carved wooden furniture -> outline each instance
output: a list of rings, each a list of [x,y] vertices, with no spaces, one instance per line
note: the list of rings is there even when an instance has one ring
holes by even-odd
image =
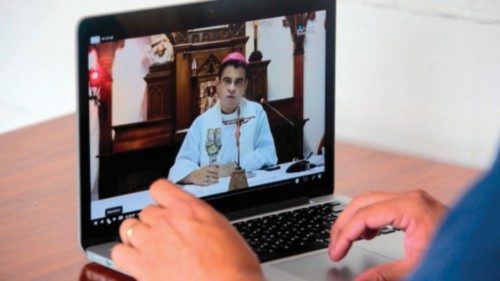
[[[150,67],[150,71],[144,78],[147,84],[147,119],[146,121],[129,124],[114,126],[112,128],[115,134],[113,141],[112,152],[118,152],[170,144],[173,142],[173,138],[175,119],[175,65],[171,63],[160,65],[154,65]]]
[[[245,94],[247,99],[255,101],[260,102],[261,98],[267,100],[268,94],[268,77],[267,72],[268,66],[271,62],[269,59],[264,61],[260,61],[250,62],[248,65],[249,74],[248,72],[248,82],[246,94]]]
[[[147,121],[115,126],[111,127],[115,134],[112,144],[112,151],[99,154],[99,198],[105,198],[110,197],[134,191],[145,190],[156,178],[168,176],[168,169],[173,163],[175,155],[172,151],[178,151],[178,145],[174,142],[175,116],[175,65],[171,63],[151,66],[149,72],[144,78],[147,84]]]
[[[170,145],[152,146],[137,149],[120,151],[99,155],[99,198],[101,199],[115,196],[137,191],[147,190],[151,183],[160,177],[164,178],[168,176],[169,169],[173,164],[177,152],[180,146],[174,144]]]
[[[147,120],[151,120],[159,118],[169,118],[173,119],[174,106],[175,102],[175,63],[167,63],[162,65],[152,65],[148,74],[144,78],[147,84]]]
[[[170,116],[166,118],[159,118],[142,122],[128,124],[115,126],[113,128],[115,135],[114,143],[112,152],[117,152],[140,149],[150,147],[158,146],[173,143],[173,123]]]

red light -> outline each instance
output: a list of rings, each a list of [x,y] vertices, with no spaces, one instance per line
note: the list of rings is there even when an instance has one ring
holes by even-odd
[[[102,77],[100,69],[94,68],[93,68],[89,70],[89,83],[91,87],[97,87],[102,85],[100,85],[101,83]]]

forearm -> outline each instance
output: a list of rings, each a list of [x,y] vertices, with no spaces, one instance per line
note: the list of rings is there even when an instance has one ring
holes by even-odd
[[[174,164],[170,169],[168,179],[173,182],[176,183],[188,183],[184,181],[187,179],[186,178],[190,176],[192,172],[200,168],[197,163],[186,157],[178,157],[178,158]]]

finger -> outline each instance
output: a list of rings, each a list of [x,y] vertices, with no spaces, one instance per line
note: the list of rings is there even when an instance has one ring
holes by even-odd
[[[332,226],[331,232],[331,240],[335,240],[338,235],[339,231],[344,227],[347,222],[349,222],[352,216],[356,211],[369,205],[384,201],[393,199],[399,196],[403,195],[399,193],[379,192],[369,192],[356,197],[352,200],[342,212],[338,218]]]
[[[369,229],[378,229],[386,225],[393,223],[396,218],[401,216],[401,201],[396,199],[394,200],[389,200],[376,203],[362,208],[356,211],[342,229],[340,229],[338,235],[331,238],[329,249],[329,254],[333,261],[337,261],[344,257],[353,242]]]
[[[133,231],[133,229],[139,222],[140,221],[134,218],[130,218],[125,220],[121,223],[121,224],[119,228],[119,235],[121,239],[122,243],[126,244],[130,244],[129,238],[127,232]]]
[[[334,226],[342,227],[357,210],[366,206],[372,204],[382,201],[389,200],[401,195],[400,193],[378,192],[369,192],[355,197],[347,206],[342,212],[336,222]]]
[[[219,168],[218,166],[206,166],[206,171],[212,174],[218,174]]]
[[[210,184],[210,175],[209,177],[208,173],[204,173],[204,175],[200,178],[199,183],[198,185],[203,186],[209,186]]]
[[[207,181],[203,181],[201,182],[197,185],[205,187],[210,185],[211,184]]]
[[[111,253],[111,258],[113,261],[115,266],[122,271],[132,276],[137,277],[139,272],[141,268],[139,255],[136,249],[126,245],[122,244],[117,244],[112,248]]]
[[[159,180],[154,183],[150,189],[150,192],[154,200],[162,207],[169,210],[173,216],[170,217],[181,216],[193,219],[197,217],[195,213],[196,209],[200,207],[201,201],[184,191],[179,187],[166,180]]]
[[[132,228],[129,230],[128,241],[131,246],[138,249],[139,253],[141,250],[142,246],[146,244],[151,241],[151,231],[149,227],[143,223],[141,222],[140,222],[130,227]]]
[[[127,222],[125,227],[122,229],[120,226],[120,235],[122,238],[123,243],[131,245],[132,247],[139,248],[150,240],[150,228],[146,225],[140,221],[135,219],[131,222]]]
[[[207,180],[209,184],[213,184],[218,183],[218,177],[211,176],[207,178]]]
[[[206,177],[214,179],[218,179],[219,178],[219,174],[218,172],[214,173],[212,172],[208,172],[206,175]]]
[[[218,178],[219,176],[219,172],[218,170],[214,172],[210,171],[208,171],[207,175],[210,177]]]
[[[412,266],[410,266],[408,262],[402,261],[396,261],[391,263],[385,264],[372,268],[368,270],[356,277],[355,281],[383,280],[403,280],[408,274],[412,270]]]
[[[379,229],[366,229],[364,233],[362,234],[362,238],[367,239],[365,240],[370,240],[376,237],[379,231]]]
[[[149,226],[153,226],[155,222],[160,219],[162,212],[162,207],[155,205],[148,205],[138,214],[140,221]]]
[[[207,204],[201,200],[184,191],[179,187],[166,180],[157,180],[150,189],[153,199],[161,206],[170,210],[172,214],[192,218],[196,218],[199,220],[210,221],[221,216]]]
[[[151,185],[150,189],[150,193],[153,199],[161,206],[166,207],[173,202],[180,200],[192,200],[193,197],[188,193],[184,191],[178,186],[174,184],[169,181],[162,179],[156,181]]]

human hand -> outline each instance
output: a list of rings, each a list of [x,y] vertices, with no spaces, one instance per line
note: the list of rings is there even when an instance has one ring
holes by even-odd
[[[195,170],[188,175],[183,181],[183,183],[193,184],[201,186],[208,186],[213,184],[218,183],[219,175],[219,170],[217,166],[207,165],[209,166],[204,166],[197,170]]]
[[[124,244],[119,244],[112,249],[111,256],[117,268],[140,280],[263,280],[258,260],[247,244],[225,218],[204,202],[181,190],[181,188],[165,180],[158,180],[150,188],[151,195],[158,204],[145,207],[139,214],[139,219],[127,219],[120,225],[120,236]]]
[[[235,172],[236,167],[237,167],[236,163],[231,163],[224,165],[220,165],[219,168],[219,176],[222,177],[227,177],[231,175],[234,170]]]
[[[405,255],[403,259],[369,269],[356,278],[357,281],[366,280],[399,280],[404,278],[418,265],[446,211],[447,207],[422,190],[403,193],[387,193],[371,192],[355,197],[342,213],[332,227],[329,249],[329,255],[333,261],[339,261],[346,255],[352,244],[358,238],[373,239],[377,234],[379,229],[387,225],[391,225],[405,231]]]

